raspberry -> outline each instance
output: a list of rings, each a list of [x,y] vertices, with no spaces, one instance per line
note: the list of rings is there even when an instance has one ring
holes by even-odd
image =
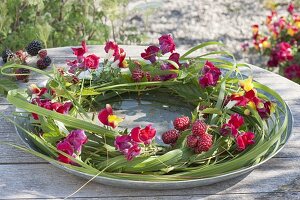
[[[179,132],[177,130],[173,129],[174,130],[170,130],[162,134],[162,139],[165,144],[172,144],[176,142],[179,136]]]
[[[184,131],[185,130],[189,127],[190,123],[189,117],[185,116],[180,117],[176,118],[173,122],[174,128],[180,131]]]
[[[9,49],[5,49],[2,53],[2,59],[5,64],[8,60],[10,58],[14,57],[14,53]]]
[[[27,53],[32,56],[36,56],[41,49],[42,49],[42,45],[40,41],[34,40],[30,43],[29,43],[27,47],[26,48]]]
[[[149,72],[145,72],[144,75],[147,79],[149,82],[151,79],[151,74]]]
[[[47,50],[40,50],[38,53],[39,57],[43,59],[47,56]]]
[[[200,120],[198,120],[193,124],[192,129],[192,131],[193,135],[197,136],[201,136],[205,134],[206,132],[207,127],[206,123]]]
[[[189,148],[193,148],[197,146],[197,144],[198,140],[196,136],[192,135],[188,135],[187,138],[187,145]]]
[[[153,77],[152,80],[153,81],[161,81],[161,79],[159,75],[157,75]]]
[[[199,153],[203,151],[206,152],[211,148],[213,142],[212,139],[212,135],[208,134],[205,134],[201,136],[198,141],[197,146],[195,149],[195,152],[199,152]]]
[[[135,68],[132,72],[132,79],[136,82],[140,82],[144,76],[144,72],[139,68]]]

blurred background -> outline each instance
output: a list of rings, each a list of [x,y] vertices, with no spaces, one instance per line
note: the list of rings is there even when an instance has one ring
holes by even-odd
[[[0,20],[0,50],[7,48],[14,50],[23,49],[32,39],[40,39],[48,48],[62,46],[78,45],[82,39],[88,40],[88,44],[104,44],[105,41],[112,39],[121,44],[144,44],[157,43],[157,38],[161,35],[167,33],[172,34],[178,47],[184,48],[188,48],[202,42],[211,40],[224,42],[230,51],[234,53],[237,58],[259,65],[261,61],[259,56],[251,56],[250,58],[241,51],[241,44],[246,41],[251,41],[252,34],[251,29],[251,24],[263,22],[266,16],[269,12],[270,7],[274,6],[274,1],[270,0],[194,0],[2,0],[0,4],[1,17]],[[283,1],[278,2],[284,5],[290,1]]]

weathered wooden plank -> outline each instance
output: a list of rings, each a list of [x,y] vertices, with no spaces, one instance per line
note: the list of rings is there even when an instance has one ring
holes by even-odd
[[[176,190],[156,191],[129,189],[124,189],[93,183],[89,184],[73,197],[83,197],[87,198],[100,197],[104,198],[107,197],[152,197],[156,195],[161,196],[182,196],[225,194],[256,194],[261,193],[262,197],[268,194],[283,192],[300,192],[300,173],[299,169],[300,165],[300,158],[276,158],[268,162],[268,165],[263,165],[249,174],[221,183],[212,184],[214,185],[188,189]],[[69,195],[85,183],[85,180],[62,171],[50,165],[44,164],[8,165],[0,165],[0,170],[3,174],[0,178],[0,183],[5,183],[0,185],[0,189],[1,197],[10,199],[19,198],[61,198]]]

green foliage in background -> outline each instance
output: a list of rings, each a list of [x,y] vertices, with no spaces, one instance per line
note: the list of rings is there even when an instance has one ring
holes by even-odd
[[[52,47],[74,45],[84,39],[89,41],[89,44],[98,44],[103,43],[109,39],[113,39],[118,42],[123,44],[140,43],[144,35],[137,32],[136,27],[127,26],[123,25],[128,13],[128,8],[129,0],[2,0],[0,3],[1,18],[0,19],[0,51],[7,47],[13,50],[23,49],[30,41],[37,38],[43,42],[47,48]]]

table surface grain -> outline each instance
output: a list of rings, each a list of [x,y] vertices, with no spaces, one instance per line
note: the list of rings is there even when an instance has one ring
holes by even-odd
[[[291,137],[284,149],[271,159],[264,164],[247,174],[240,177],[208,186],[178,190],[145,190],[123,189],[91,182],[71,198],[76,199],[146,199],[300,199],[300,85],[290,81],[278,75],[254,66],[252,66],[255,80],[268,86],[275,90],[280,94],[290,107],[295,121]],[[36,157],[6,145],[0,143],[0,199],[59,199],[64,198],[75,191],[87,181],[59,169]],[[15,144],[23,144],[17,135],[12,124],[0,117],[0,141],[9,142]],[[64,66],[66,59],[74,58],[69,47],[48,49],[48,53],[53,60],[56,66]],[[146,47],[141,46],[123,46],[129,57],[137,58]],[[14,107],[6,101],[5,97],[0,96],[0,112],[10,115],[14,111]],[[95,53],[101,57],[104,55],[103,46],[89,46],[89,53]],[[33,75],[28,84],[41,81],[46,78],[38,75]]]

